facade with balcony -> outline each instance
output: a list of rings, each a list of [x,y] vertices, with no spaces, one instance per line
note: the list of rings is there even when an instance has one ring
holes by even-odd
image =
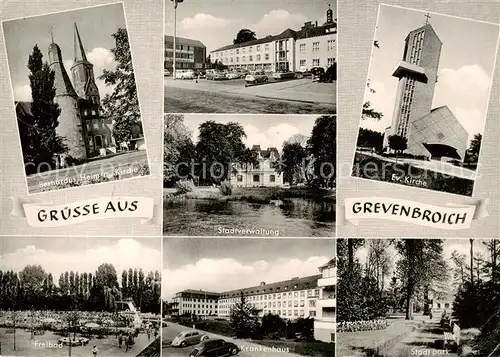
[[[315,339],[327,342],[335,342],[336,305],[337,270],[335,260],[333,259],[326,264],[318,268],[322,274],[318,282],[318,287],[320,291],[319,297],[317,301],[317,311],[316,318],[314,322],[314,335]]]
[[[176,69],[191,69],[196,70],[205,68],[206,54],[206,46],[200,41],[180,37],[176,37]],[[165,50],[164,69],[168,70],[172,73],[173,65],[173,36],[165,35]]]

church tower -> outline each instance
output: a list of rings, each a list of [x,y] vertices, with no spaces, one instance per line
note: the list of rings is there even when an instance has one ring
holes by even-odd
[[[82,123],[79,111],[78,101],[78,97],[73,87],[65,68],[60,47],[56,44],[52,37],[52,41],[48,48],[49,65],[55,76],[54,80],[55,94],[54,101],[59,105],[61,112],[58,119],[59,124],[56,129],[57,134],[62,137],[69,150],[68,154],[75,159],[84,160],[87,158],[86,149],[82,132]]]
[[[71,69],[73,81],[77,95],[81,98],[89,101],[98,106],[100,103],[100,98],[98,88],[95,82],[93,66],[87,59],[76,23],[74,25],[74,63]]]
[[[428,15],[426,15],[427,19],[424,25],[410,32],[405,40],[405,45],[402,59],[397,65],[392,75],[399,78],[393,115],[391,129],[391,135],[397,135],[408,138],[410,125],[417,120],[427,115],[431,112],[432,104],[437,77],[442,44],[436,33],[431,25],[428,21]]]

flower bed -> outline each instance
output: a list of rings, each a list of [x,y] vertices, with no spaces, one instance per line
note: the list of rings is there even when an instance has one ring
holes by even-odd
[[[382,330],[387,328],[391,323],[389,320],[383,319],[375,319],[377,320],[360,321],[356,321],[350,322],[346,321],[337,323],[337,332],[350,332],[367,331]]]

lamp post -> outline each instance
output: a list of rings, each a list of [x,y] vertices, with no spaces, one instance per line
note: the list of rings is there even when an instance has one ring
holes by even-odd
[[[173,80],[177,79],[176,78],[176,11],[178,4],[183,2],[185,0],[170,0],[173,2],[174,8],[174,21],[173,26],[174,30],[173,39],[173,65],[172,72]]]

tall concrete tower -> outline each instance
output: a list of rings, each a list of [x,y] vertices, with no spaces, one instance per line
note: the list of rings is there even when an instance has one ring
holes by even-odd
[[[82,123],[79,111],[78,101],[78,97],[66,72],[60,48],[53,40],[48,48],[48,52],[50,68],[54,71],[55,75],[54,85],[55,87],[55,96],[54,101],[60,106],[61,113],[58,119],[59,124],[56,130],[57,134],[63,138],[69,150],[68,154],[76,159],[85,160],[87,156],[85,144],[83,138],[82,127]]]
[[[426,21],[424,25],[410,32],[405,40],[405,46],[402,60],[397,65],[392,75],[399,78],[391,128],[391,135],[398,135],[408,139],[410,124],[419,119],[429,114],[431,110],[438,70],[442,44],[432,26]]]
[[[95,81],[93,66],[87,59],[85,52],[77,26],[75,22],[74,27],[74,63],[71,69],[73,81],[77,95],[81,98],[89,101],[96,105],[100,105],[100,98],[98,88]]]

